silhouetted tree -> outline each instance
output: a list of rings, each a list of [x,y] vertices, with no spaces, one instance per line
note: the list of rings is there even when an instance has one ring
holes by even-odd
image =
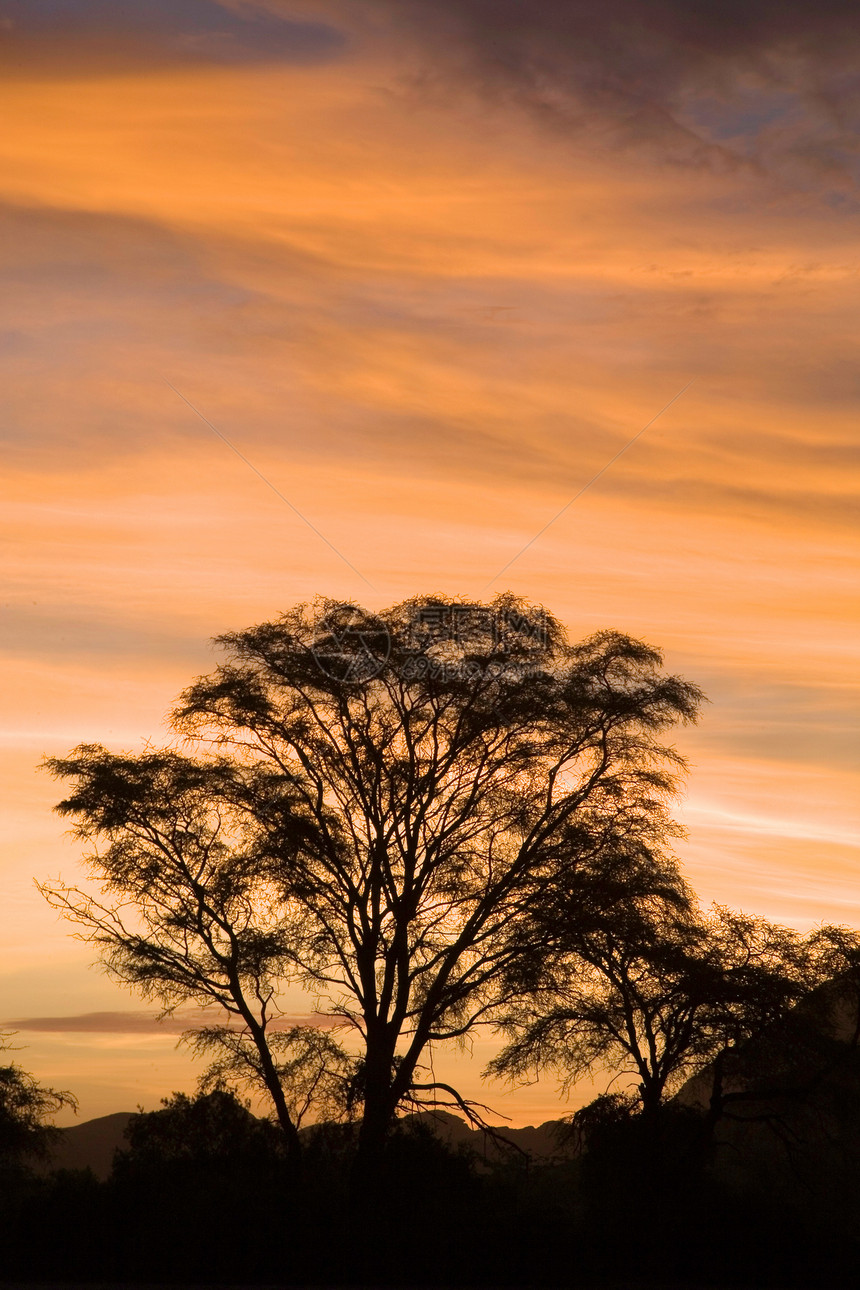
[[[173,1163],[187,1162],[206,1167],[223,1166],[235,1170],[238,1164],[268,1163],[282,1153],[283,1137],[271,1121],[258,1118],[229,1089],[217,1088],[194,1097],[176,1092],[170,1099],[162,1099],[162,1109],[151,1112],[139,1112],[130,1118],[125,1134],[129,1146],[119,1153],[115,1166],[122,1172],[144,1168],[156,1172]]]
[[[584,925],[569,915],[566,897],[547,902],[536,916],[554,950],[517,965],[530,979],[530,992],[517,1000],[505,1023],[513,1039],[489,1066],[490,1073],[516,1079],[534,1070],[551,1070],[560,1076],[565,1088],[599,1067],[637,1078],[638,1102],[646,1117],[653,1117],[663,1103],[691,1075],[708,1067],[713,1075],[713,1114],[724,1112],[723,1076],[727,1067],[749,1041],[780,1020],[821,980],[821,966],[811,943],[792,930],[718,906],[707,916],[700,915],[691,899],[646,896],[640,901],[623,893],[612,912]]]
[[[49,1121],[51,1117],[64,1108],[76,1108],[77,1101],[69,1092],[61,1092],[41,1086],[34,1077],[15,1063],[0,1065],[0,1172],[12,1170],[48,1156],[58,1131]],[[9,1051],[8,1035],[0,1035],[0,1052]]]
[[[132,1115],[125,1132],[127,1147],[116,1152],[104,1199],[111,1226],[109,1239],[123,1280],[129,1263],[141,1280],[157,1279],[167,1268],[177,1281],[271,1282],[292,1273],[298,1228],[296,1212],[301,1193],[287,1153],[284,1135],[274,1120],[259,1118],[228,1088],[216,1088],[192,1097],[179,1092],[162,1101],[161,1109]]]
[[[91,869],[103,882],[104,898],[60,887],[44,888],[51,898],[87,929],[84,935],[99,947],[109,971],[170,1011],[187,1001],[215,1005],[226,1017],[226,1024],[208,1024],[187,1033],[193,1048],[216,1057],[204,1082],[205,1089],[227,1080],[267,1090],[293,1160],[300,1155],[298,1129],[311,1106],[332,1114],[343,1103],[352,1065],[330,1032],[322,1028],[285,1022],[277,1006],[278,987],[295,972],[289,902],[273,885],[258,854],[246,802],[253,795],[255,772],[219,757],[203,763],[170,750],[123,757],[94,746],[78,748],[73,758],[53,764],[58,773],[77,776],[78,792],[59,810],[80,815],[79,836],[109,839],[107,850],[92,857]]]
[[[823,925],[802,939],[793,933],[793,944],[782,953],[781,972],[778,946],[769,988],[760,982],[756,1001],[756,982],[753,977],[741,1025],[728,1042],[720,1045],[698,1082],[700,1095],[707,1095],[707,1127],[711,1134],[722,1119],[765,1122],[780,1135],[785,1124],[819,1099],[823,1088],[841,1068],[856,1067],[860,1033],[860,933],[845,927]]]
[[[49,765],[75,785],[58,810],[77,819],[79,836],[108,844],[90,863],[106,894],[102,899],[56,887],[52,899],[85,927],[115,975],[171,1008],[190,999],[220,1004],[236,1028],[210,1029],[208,1042],[226,1044],[230,1061],[264,1083],[294,1144],[297,1113],[321,1086],[343,1090],[345,1079],[362,1113],[358,1153],[366,1168],[378,1157],[398,1107],[447,1102],[476,1115],[458,1092],[423,1072],[432,1045],[462,1039],[492,1018],[515,988],[512,966],[535,942],[535,912],[559,887],[569,894],[569,918],[596,907],[632,873],[647,887],[677,883],[667,843],[675,831],[666,810],[684,761],[660,737],[674,722],[694,720],[701,692],[664,672],[658,651],[618,633],[604,632],[573,646],[553,617],[506,595],[487,607],[416,598],[376,616],[341,602],[323,602],[315,620],[303,606],[263,625],[219,638],[230,659],[187,691],[174,715],[175,730],[196,741],[195,756],[156,752],[122,757],[88,745]],[[304,985],[332,1021],[349,1027],[356,1065],[327,1033],[273,1029],[279,989],[290,982]],[[304,1083],[300,1096],[289,1089],[297,1069]],[[286,1062],[276,1044],[298,1055]]]

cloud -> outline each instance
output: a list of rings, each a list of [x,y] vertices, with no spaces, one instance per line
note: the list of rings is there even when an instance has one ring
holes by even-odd
[[[0,657],[13,657],[33,659],[62,657],[71,666],[72,660],[87,661],[94,666],[108,666],[120,660],[144,660],[148,657],[195,659],[200,647],[199,639],[188,626],[185,632],[166,630],[164,626],[144,619],[137,621],[113,619],[102,607],[79,604],[47,606],[21,600],[18,604],[7,602],[2,605],[3,636],[0,645]]]
[[[174,64],[241,64],[271,62],[302,64],[325,62],[340,54],[346,42],[342,33],[326,23],[294,21],[257,4],[212,0],[115,0],[5,0],[0,17],[0,63],[6,75],[49,69],[54,76],[73,76],[136,71]]]
[[[855,185],[858,148],[856,128],[860,91],[856,68],[860,37],[853,0],[828,0],[813,7],[805,0],[649,0],[450,0],[333,0],[321,0],[310,9],[338,14],[344,23],[358,11],[376,24],[364,38],[380,40],[380,32],[396,33],[413,48],[413,85],[421,94],[450,93],[451,82],[496,102],[521,104],[548,126],[563,129],[582,146],[653,149],[671,161],[724,168],[769,166],[778,156],[784,169],[825,178],[837,189]]]
[[[0,1031],[26,1031],[45,1033],[130,1034],[181,1034],[213,1024],[213,1018],[205,1018],[199,1010],[187,1009],[178,1011],[162,1019],[157,1014],[128,1011],[100,1011],[68,1016],[24,1018],[0,1022]],[[271,1023],[271,1029],[281,1031],[297,1027],[337,1028],[343,1021],[318,1013],[283,1016]]]
[[[325,269],[286,247],[279,252],[279,268],[293,286],[288,303],[272,305],[266,293],[236,280],[227,267],[212,265],[213,241],[190,235],[161,222],[118,213],[0,204],[0,337],[0,372],[7,383],[8,397],[0,441],[15,463],[47,465],[45,453],[50,446],[52,468],[73,468],[150,451],[155,443],[173,445],[178,437],[202,447],[211,436],[168,390],[163,377],[176,374],[185,354],[208,350],[222,359],[238,340],[243,348],[265,347],[272,327],[297,328],[303,305],[320,310],[308,300],[310,272],[320,292]],[[223,259],[230,257],[222,242],[218,247]]]
[[[699,382],[677,411],[603,479],[594,497],[641,495],[672,510],[806,518],[832,526],[856,523],[848,473],[857,460],[852,417],[858,382],[843,324],[856,289],[856,272],[820,265],[813,301],[805,294],[815,263],[775,284],[778,262],[796,250],[774,248],[774,268],[745,253],[726,270],[707,247],[682,250],[671,262],[692,266],[673,275],[638,270],[624,283],[614,243],[631,233],[636,213],[587,249],[558,247],[555,280],[546,282],[540,249],[510,274],[491,233],[479,274],[433,277],[422,258],[420,236],[395,275],[353,267],[291,245],[289,226],[269,254],[265,281],[258,268],[267,246],[203,228],[195,234],[165,222],[103,212],[0,206],[1,278],[10,343],[0,357],[7,393],[7,416],[0,437],[18,467],[73,473],[87,463],[115,471],[99,504],[106,520],[88,525],[100,542],[132,548],[134,520],[153,537],[159,529],[159,505],[123,500],[124,519],[116,516],[115,490],[207,493],[204,509],[224,519],[242,495],[260,498],[260,485],[163,383],[165,373],[281,488],[323,456],[502,487],[515,476],[522,487],[579,489],[694,372]],[[76,653],[102,637],[123,654],[167,645],[160,632],[71,614],[62,636]],[[61,638],[31,605],[24,588],[24,617],[9,624],[16,644],[36,631],[49,649]],[[204,474],[210,465],[232,478],[237,492],[213,508]],[[182,501],[165,539],[187,545],[189,523],[201,520],[190,501]],[[533,212],[547,244],[564,232],[567,210]],[[384,209],[365,239],[372,259],[387,228]],[[660,371],[668,354],[674,367],[639,393],[641,371]],[[154,476],[169,465],[168,483],[143,483],[147,458]],[[70,501],[61,520],[67,539],[78,526]],[[502,326],[485,302],[510,301]],[[697,401],[694,433],[680,432],[690,421],[692,399]],[[478,224],[487,212],[481,206],[468,216]]]

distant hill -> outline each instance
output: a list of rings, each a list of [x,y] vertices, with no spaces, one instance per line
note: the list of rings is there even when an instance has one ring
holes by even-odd
[[[550,1121],[535,1127],[531,1126],[516,1129],[506,1128],[498,1130],[498,1139],[472,1128],[460,1116],[440,1110],[423,1112],[416,1119],[432,1128],[445,1143],[453,1148],[465,1147],[489,1162],[523,1153],[535,1160],[546,1161],[563,1157],[567,1154],[563,1141],[563,1121]],[[109,1175],[116,1150],[126,1148],[125,1130],[133,1112],[118,1112],[63,1129],[49,1160],[40,1166],[40,1172],[62,1169],[76,1170],[89,1169],[101,1180]],[[500,1138],[512,1144],[508,1149]]]
[[[111,1170],[114,1154],[117,1149],[128,1146],[123,1136],[132,1112],[118,1112],[81,1123],[62,1130],[49,1161],[40,1167],[40,1172],[61,1169],[77,1170],[90,1169],[98,1178],[106,1178]]]
[[[740,1198],[764,1200],[803,1221],[846,1233],[860,1232],[860,1045],[857,1041],[860,1024],[860,998],[852,982],[837,979],[820,987],[767,1034],[740,1050],[750,1056],[748,1078],[736,1075],[726,1080],[726,1091],[744,1094],[750,1099],[730,1106],[731,1115],[717,1124],[712,1172]],[[687,1082],[677,1095],[677,1103],[701,1111],[707,1110],[714,1070],[709,1066]]]
[[[443,1141],[453,1148],[465,1147],[473,1151],[477,1156],[490,1162],[522,1153],[532,1159],[546,1162],[570,1156],[570,1149],[565,1140],[565,1123],[561,1120],[549,1121],[537,1126],[514,1128],[505,1127],[497,1129],[493,1135],[479,1129],[473,1129],[461,1117],[446,1111],[439,1110],[423,1112],[414,1117],[420,1123],[428,1124]]]

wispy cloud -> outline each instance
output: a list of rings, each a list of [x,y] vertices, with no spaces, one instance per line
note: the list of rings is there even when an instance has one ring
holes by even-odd
[[[48,69],[55,75],[74,76],[148,70],[175,64],[241,64],[267,62],[302,64],[324,62],[341,53],[346,41],[340,30],[321,22],[292,20],[262,3],[235,5],[226,0],[145,0],[5,0],[0,61],[5,73],[21,76]]]
[[[860,42],[855,6],[848,0],[827,0],[811,9],[806,0],[726,0],[719,4],[686,0],[546,0],[532,5],[519,0],[358,0],[319,0],[310,10],[341,14],[346,23],[353,9],[400,33],[411,47],[414,88],[423,95],[477,92],[492,102],[520,102],[544,128],[562,130],[581,147],[653,150],[675,162],[723,169],[749,165],[765,169],[775,163],[825,180],[836,190],[856,182],[859,147],[855,128],[859,99],[855,71]]]
[[[25,1031],[44,1033],[119,1034],[156,1034],[163,1033],[176,1035],[221,1023],[221,1015],[204,1017],[199,1010],[179,1010],[161,1019],[154,1013],[128,1011],[100,1011],[66,1016],[18,1018],[0,1022],[0,1030]],[[336,1028],[342,1024],[341,1020],[317,1013],[283,1015],[270,1023],[273,1030],[283,1031],[295,1027]]]

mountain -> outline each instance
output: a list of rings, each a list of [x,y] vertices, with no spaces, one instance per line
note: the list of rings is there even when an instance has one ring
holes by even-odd
[[[856,982],[845,977],[824,984],[767,1033],[737,1050],[737,1060],[730,1062],[723,1089],[732,1098],[715,1130],[710,1172],[741,1201],[765,1202],[818,1229],[854,1234],[860,1229],[860,995]],[[702,1113],[708,1110],[715,1070],[711,1065],[689,1080],[677,1095],[677,1103]]]
[[[489,1163],[522,1155],[528,1156],[530,1160],[547,1162],[568,1157],[571,1149],[565,1145],[565,1124],[563,1120],[549,1121],[537,1126],[497,1129],[491,1134],[483,1130],[471,1128],[460,1116],[441,1110],[422,1112],[411,1118],[430,1127],[447,1145],[455,1149],[465,1147]]]
[[[124,1134],[132,1112],[119,1112],[89,1120],[62,1130],[52,1152],[50,1160],[41,1167],[44,1172],[62,1169],[77,1170],[90,1169],[98,1178],[106,1178],[110,1172],[115,1151],[127,1146]]]

